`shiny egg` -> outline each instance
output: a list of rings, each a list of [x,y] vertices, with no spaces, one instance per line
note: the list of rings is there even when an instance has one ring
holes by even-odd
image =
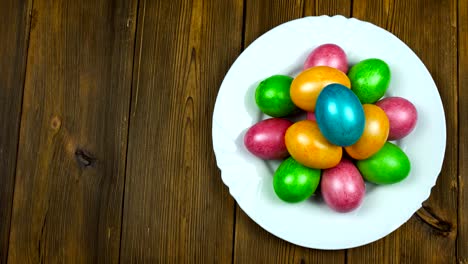
[[[390,69],[386,62],[379,59],[373,58],[371,59],[367,59],[360,62],[353,66],[349,71],[348,75],[351,82],[352,91],[357,95],[362,104],[374,103],[384,95],[389,86],[391,75]]]
[[[414,105],[409,101],[403,98],[399,97],[389,97],[381,100],[376,103],[377,106],[381,107],[388,117],[390,124],[390,130],[388,138],[390,140],[397,140],[402,138],[406,136],[411,133],[414,129],[416,125],[418,117],[417,111]]]
[[[363,177],[368,181],[377,184],[391,184],[399,182],[406,178],[409,174],[411,169],[410,161],[407,155],[396,145],[390,142],[386,142],[384,146],[375,154],[367,159],[357,161],[357,166]]]
[[[271,118],[259,122],[248,129],[244,137],[244,144],[248,151],[254,155],[262,159],[269,160],[283,159],[289,156],[285,143],[285,134],[287,130],[292,124],[292,122],[288,120],[279,118]]]
[[[284,117],[292,114],[298,110],[292,101],[290,97],[290,88],[293,78],[288,76],[282,75],[274,75],[268,78],[267,78],[260,83],[256,89],[255,96],[256,103],[260,110],[264,113],[270,116],[275,117]]]
[[[282,162],[274,174],[273,183],[274,191],[281,200],[292,203],[300,202],[310,197],[316,190],[320,180],[321,171],[317,169],[313,169],[302,165],[291,157],[290,157]]]
[[[352,87],[349,78],[341,71],[331,67],[325,66],[317,66],[308,69],[300,73],[292,82],[290,89],[290,93],[291,99],[296,106],[306,111],[313,112],[315,111],[315,107],[318,96],[324,87],[330,84],[335,83],[341,84],[349,88]]]
[[[359,100],[353,92],[345,86],[338,84],[330,84],[323,89],[318,97],[315,112],[317,122],[321,132],[331,143],[340,146],[349,146],[355,143],[361,136],[364,130],[365,118],[363,108]]]
[[[317,66],[328,66],[339,70],[345,73],[348,71],[348,62],[346,54],[342,48],[335,44],[323,44],[314,49],[309,55],[305,61],[303,69],[305,70],[312,67]]]
[[[348,212],[354,210],[362,203],[365,193],[365,183],[360,173],[353,163],[349,160],[343,159],[337,166],[323,171],[321,182],[321,193],[324,200],[327,205],[334,210],[340,212]]]
[[[330,168],[335,166],[340,162],[342,155],[342,148],[332,144],[322,135],[316,122],[308,120],[302,120],[292,125],[286,130],[285,141],[287,149],[291,156],[297,161],[303,165],[311,168],[322,169]]]
[[[365,125],[363,134],[357,142],[350,146],[345,147],[346,152],[353,158],[359,160],[368,158],[377,152],[385,143],[387,139],[389,132],[389,121],[384,111],[379,107],[375,105],[369,104],[364,104],[363,106],[365,118]]]

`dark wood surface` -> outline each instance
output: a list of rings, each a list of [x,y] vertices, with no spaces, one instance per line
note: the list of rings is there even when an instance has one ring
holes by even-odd
[[[227,190],[222,184],[211,145],[211,115],[219,86],[225,74],[241,49],[242,12],[242,1],[237,0],[221,1],[148,1],[139,2],[138,27],[135,56],[133,87],[128,145],[127,171],[124,201],[121,255],[122,263],[171,261],[175,263],[206,262],[226,263],[231,260],[232,254],[234,215],[234,203]]]
[[[459,127],[459,156],[458,185],[459,196],[458,197],[458,223],[457,252],[457,257],[460,264],[468,264],[468,136],[468,76],[468,1],[460,1],[458,5],[458,87],[459,95],[458,99]]]
[[[13,194],[14,190],[16,164],[22,100],[27,57],[28,41],[31,15],[30,17],[32,1],[28,0],[21,1],[15,0],[6,0],[1,2],[0,7],[0,16],[5,23],[0,23],[0,38],[3,42],[0,46],[0,180],[0,262],[5,263],[7,257]]]
[[[62,1],[34,0],[32,13],[21,125],[8,255],[8,261],[12,263],[67,263],[118,262],[119,255],[129,113],[136,20],[136,1],[121,0],[117,1],[72,0]]]
[[[0,263],[7,263],[341,263],[468,263],[468,99],[468,2],[464,0],[388,0],[382,1],[360,0],[254,0],[176,0],[172,1],[130,0],[75,1],[5,0],[0,2],[0,37],[3,41],[0,52]],[[409,45],[427,66],[437,85],[443,101],[447,123],[447,147],[443,168],[430,197],[408,222],[387,237],[368,245],[348,250],[323,251],[298,247],[273,236],[254,223],[235,203],[220,178],[211,145],[211,116],[218,89],[228,69],[242,50],[263,33],[284,22],[305,16],[339,14],[372,22],[390,31]]]

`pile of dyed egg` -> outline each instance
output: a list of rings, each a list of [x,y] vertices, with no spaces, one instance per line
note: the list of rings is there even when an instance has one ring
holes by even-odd
[[[324,44],[313,50],[306,60],[303,71],[295,78],[283,75],[274,75],[262,81],[256,89],[255,96],[256,103],[262,112],[272,117],[262,121],[249,128],[244,137],[244,144],[251,153],[260,158],[267,160],[284,159],[274,174],[273,187],[278,197],[284,201],[292,203],[304,201],[314,194],[320,184],[320,194],[327,205],[338,212],[348,212],[354,210],[362,203],[365,193],[365,180],[375,184],[392,184],[402,181],[410,174],[410,161],[402,149],[389,141],[401,139],[407,135],[414,129],[417,119],[417,111],[412,103],[402,97],[390,97],[382,99],[390,84],[391,74],[389,66],[383,60],[375,58],[366,59],[351,67],[348,73],[348,63],[345,51],[335,44]],[[302,110],[307,112],[307,119],[295,123],[285,118],[299,114]]]

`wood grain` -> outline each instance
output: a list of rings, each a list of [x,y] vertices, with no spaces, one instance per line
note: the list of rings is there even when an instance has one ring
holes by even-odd
[[[459,165],[458,182],[459,186],[458,211],[458,235],[457,239],[458,249],[458,264],[468,264],[468,179],[468,99],[468,16],[468,1],[460,0],[458,8],[458,44],[459,66],[458,70],[459,86],[459,106],[458,110],[459,116]]]
[[[428,1],[420,0],[414,1],[394,0],[384,1],[354,0],[353,15],[357,18],[372,22],[392,32],[409,45],[421,59],[429,70],[436,83],[444,105],[447,127],[447,146],[444,164],[436,185],[432,190],[430,198],[423,204],[423,208],[416,213],[408,222],[390,235],[372,244],[348,251],[348,263],[454,263],[456,259],[455,242],[457,231],[457,160],[458,156],[457,143],[457,42],[456,22],[457,24],[456,2],[451,0],[440,1],[434,0]]]
[[[129,263],[152,262],[177,263],[446,263],[468,264],[468,138],[468,1],[464,0],[278,0],[175,0],[171,1],[127,0],[77,1],[5,0],[0,3],[0,36],[3,41],[0,49],[0,263],[94,263]],[[369,245],[345,251],[320,251],[296,246],[271,235],[250,219],[234,202],[220,178],[211,143],[211,116],[217,92],[225,74],[240,52],[259,36],[277,25],[304,16],[338,14],[367,20],[391,31],[411,47],[427,66],[437,85],[443,101],[447,126],[447,145],[444,166],[430,197],[409,221],[390,235]]]
[[[266,0],[257,0],[253,1],[245,1],[244,30],[243,34],[244,36],[243,49],[247,48],[255,39],[272,28],[288,21],[302,17],[304,12],[304,0],[281,0],[274,3]]]
[[[0,38],[3,42],[0,46],[0,143],[0,174],[1,178],[0,191],[0,263],[5,263],[7,256],[10,227],[11,211],[13,198],[19,129],[22,95],[26,68],[27,52],[27,44],[29,36],[31,4],[32,0],[17,1],[19,0],[4,0],[0,5],[0,16],[5,23],[0,23]]]
[[[122,263],[147,262],[200,263],[231,263],[234,218],[233,201],[221,180],[212,149],[211,128],[212,113],[217,92],[223,77],[241,50],[243,0],[217,1],[200,0],[190,1],[177,0],[173,1],[140,1],[137,49],[130,127],[121,258]]]
[[[254,222],[237,206],[234,260],[235,263],[345,263],[345,251],[324,251],[309,249],[297,246],[280,239],[270,234]],[[247,1],[245,23],[245,38],[244,47],[248,46],[249,44],[263,33],[274,27],[287,21],[307,15],[317,15],[328,14],[330,15],[341,14],[349,17],[351,6],[350,1],[283,1],[278,2],[266,1]]]
[[[331,16],[338,15],[342,15],[346,17],[350,17],[352,8],[352,0],[304,0],[305,7],[304,8],[304,16],[315,16],[326,15]]]
[[[9,254],[9,263],[118,263],[119,251],[127,137],[135,33],[136,1],[121,0],[117,1],[57,1],[35,0],[31,30],[21,126]]]

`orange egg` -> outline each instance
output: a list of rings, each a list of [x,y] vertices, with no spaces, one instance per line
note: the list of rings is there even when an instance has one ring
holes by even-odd
[[[354,144],[345,148],[346,152],[353,158],[359,160],[366,159],[379,151],[384,145],[388,137],[389,131],[389,122],[388,118],[383,110],[379,107],[375,105],[369,104],[364,104],[363,106],[365,117],[365,126],[364,131],[360,139]]]
[[[317,66],[308,69],[300,73],[293,81],[290,87],[290,96],[295,105],[304,110],[310,112],[314,112],[317,98],[319,94],[325,86],[334,83],[338,83],[350,88],[351,86],[349,78],[342,71],[326,66]]]
[[[309,120],[304,120],[296,123],[289,127],[285,135],[285,141],[288,151],[293,158],[304,166],[317,169],[324,169],[334,167],[340,162],[342,155],[342,148],[331,143],[321,134],[317,123]]]

